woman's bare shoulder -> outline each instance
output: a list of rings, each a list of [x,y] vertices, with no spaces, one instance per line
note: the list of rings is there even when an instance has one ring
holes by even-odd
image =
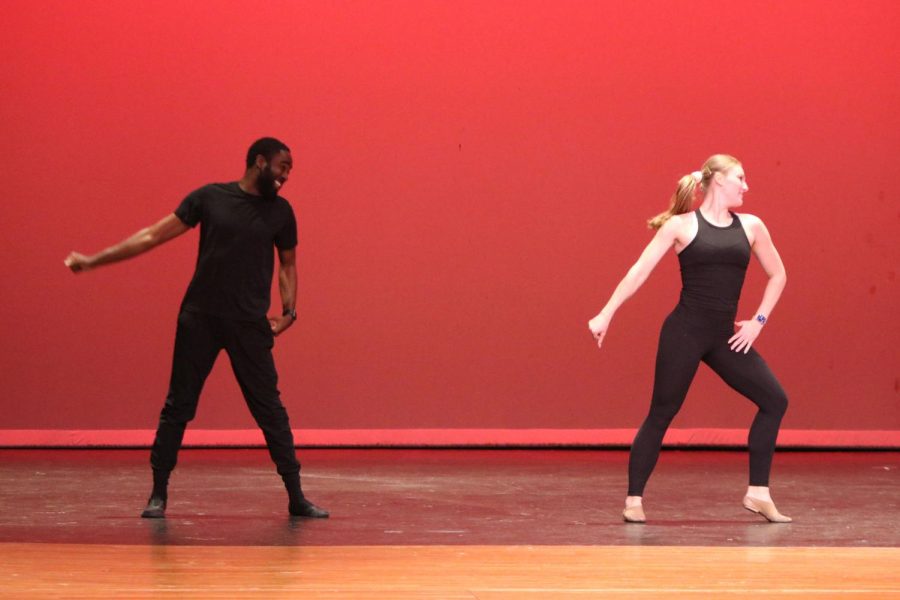
[[[741,222],[749,226],[757,226],[763,224],[761,219],[757,216],[753,214],[747,213],[736,213],[739,218]]]
[[[675,250],[678,252],[690,243],[696,234],[698,226],[696,216],[693,212],[689,212],[672,216],[663,227],[669,227],[668,232],[670,236],[675,242]]]
[[[696,228],[697,224],[696,214],[693,212],[684,213],[672,216],[669,220],[673,229],[680,233],[688,233]]]
[[[669,219],[677,226],[683,226],[692,223],[696,222],[696,214],[692,211],[690,212],[674,215]]]

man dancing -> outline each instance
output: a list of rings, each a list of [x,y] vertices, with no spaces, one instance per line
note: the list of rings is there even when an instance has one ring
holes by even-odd
[[[142,518],[164,518],[169,476],[175,465],[187,423],[195,416],[201,390],[221,349],[226,351],[249,410],[263,433],[271,457],[283,479],[289,498],[290,515],[325,519],[330,514],[306,499],[302,493],[292,431],[277,386],[277,375],[271,350],[276,338],[296,321],[296,221],[290,204],[277,194],[291,175],[292,159],[289,148],[275,138],[262,138],[253,143],[247,153],[245,175],[237,182],[207,185],[189,194],[173,212],[156,223],[90,257],[73,251],[64,262],[75,274],[142,254],[201,224],[197,267],[183,300],[178,318],[170,386],[151,452],[153,488]],[[279,318],[267,318],[274,265],[273,245],[279,257],[279,288],[283,311]]]

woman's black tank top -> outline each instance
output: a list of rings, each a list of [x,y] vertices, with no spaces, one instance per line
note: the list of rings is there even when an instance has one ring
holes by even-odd
[[[682,284],[680,304],[689,309],[703,311],[713,311],[722,314],[736,315],[740,295],[751,253],[750,243],[736,213],[731,213],[733,220],[729,226],[719,227],[706,222],[698,208],[696,212],[698,228],[696,236],[678,255],[681,270]]]

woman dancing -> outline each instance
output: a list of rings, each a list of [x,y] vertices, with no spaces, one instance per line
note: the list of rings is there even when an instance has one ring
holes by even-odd
[[[658,232],[616,288],[606,306],[588,324],[600,348],[616,310],[637,291],[667,251],[673,247],[680,264],[683,285],[679,303],[662,325],[656,361],[654,386],[649,414],[637,433],[631,448],[628,473],[629,485],[623,515],[625,522],[642,523],[646,520],[642,504],[643,490],[658,458],[666,430],[681,406],[701,360],[730,386],[756,404],[759,409],[749,431],[749,486],[743,501],[744,508],[763,516],[771,522],[784,523],[792,520],[778,512],[769,493],[769,475],[780,423],[787,407],[787,395],[753,346],[787,283],[784,266],[763,222],[753,215],[731,212],[741,205],[748,188],[741,163],[733,156],[718,154],[709,158],[700,170],[680,178],[670,208],[648,222]],[[740,294],[751,253],[758,259],[769,278],[758,310],[749,320],[735,321]],[[703,197],[700,208],[690,211],[695,194]]]

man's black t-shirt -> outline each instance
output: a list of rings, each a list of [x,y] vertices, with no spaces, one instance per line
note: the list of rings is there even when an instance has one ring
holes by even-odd
[[[195,272],[184,298],[181,309],[239,320],[251,320],[266,316],[269,307],[274,266],[274,247],[285,250],[294,248],[298,242],[295,216],[289,203],[283,198],[268,199],[243,192],[237,182],[207,185],[189,194],[175,210],[175,215],[188,226],[201,225],[198,257]]]

